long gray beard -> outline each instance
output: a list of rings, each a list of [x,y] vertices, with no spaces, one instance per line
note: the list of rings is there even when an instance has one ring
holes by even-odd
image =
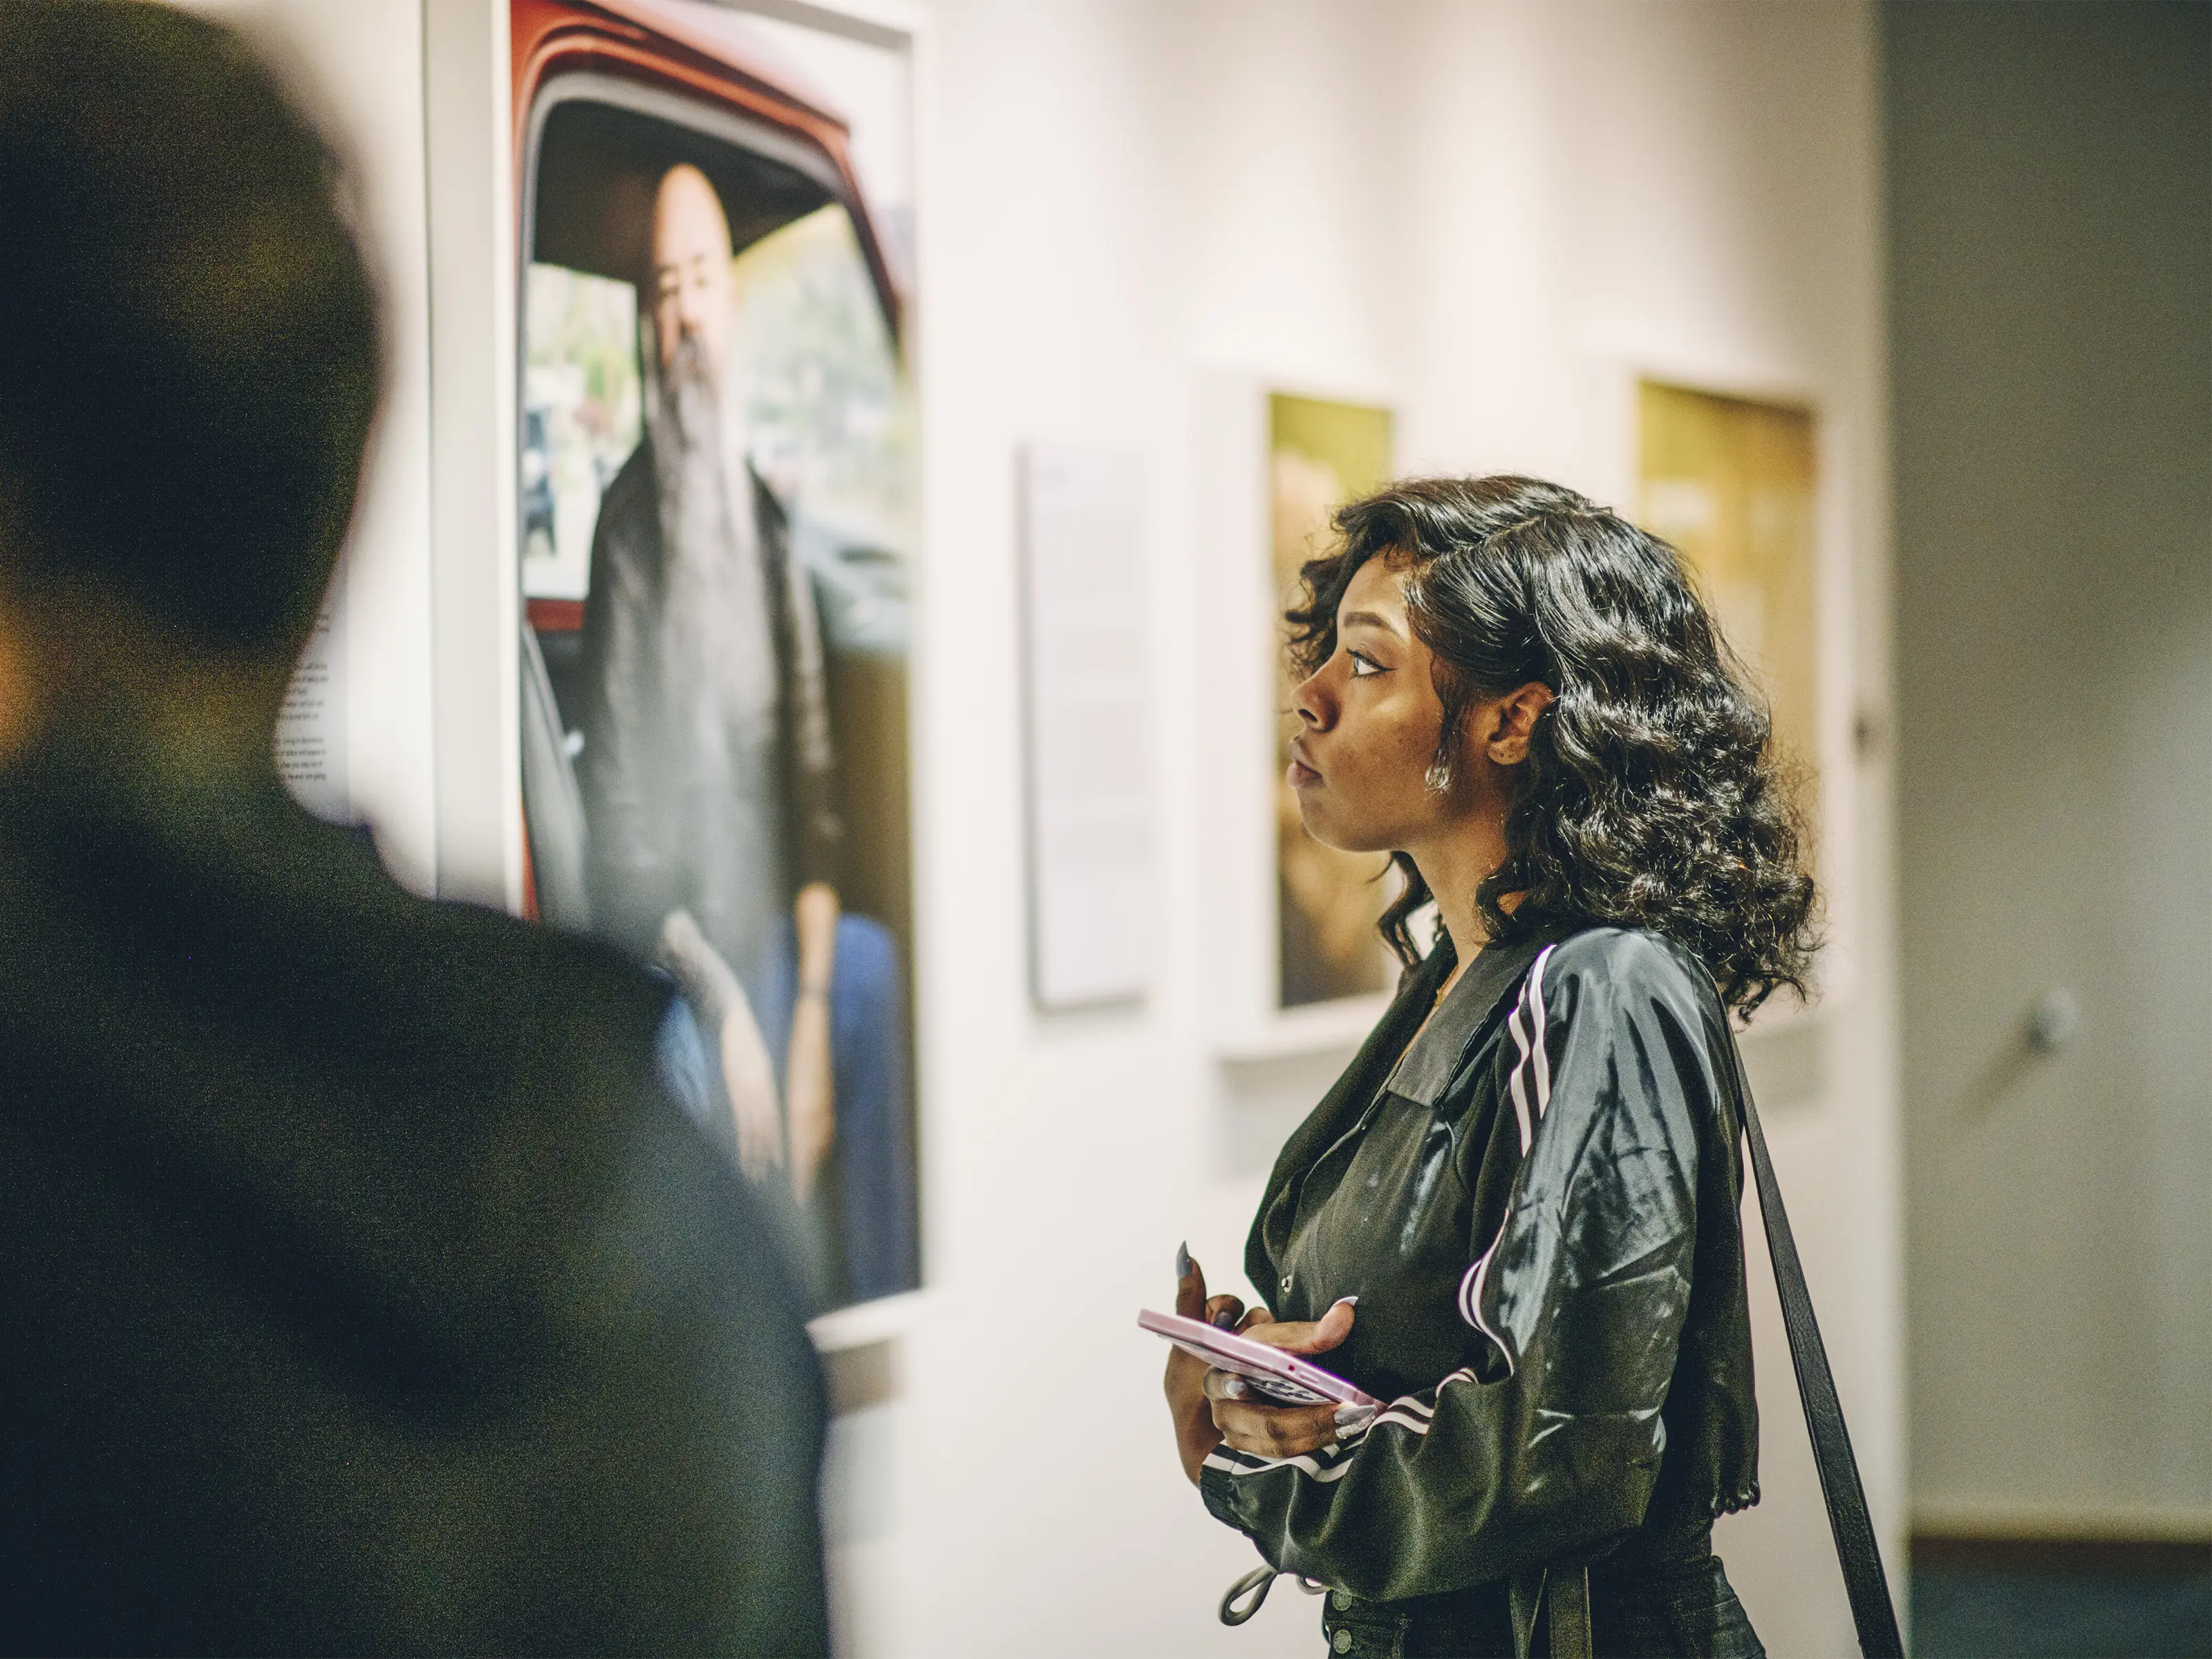
[[[659,791],[684,878],[682,896],[704,933],[757,999],[765,993],[766,952],[788,901],[781,757],[781,676],[775,605],[753,510],[753,489],[736,436],[738,431],[697,347],[687,339],[665,374],[648,349],[642,404],[657,480],[663,585],[654,628],[663,738],[659,751],[668,773]]]
[[[752,484],[736,438],[738,427],[696,341],[686,337],[664,374],[654,354],[648,353],[642,400],[645,423],[653,447],[664,562],[663,661],[672,699],[693,716],[734,722],[757,741],[769,736],[757,723],[772,719],[780,689],[752,509]],[[720,695],[712,698],[698,696],[710,684]]]

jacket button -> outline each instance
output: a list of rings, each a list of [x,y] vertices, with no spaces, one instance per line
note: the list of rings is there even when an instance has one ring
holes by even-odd
[[[1349,1593],[1340,1589],[1332,1592],[1330,1598],[1332,1607],[1340,1612],[1348,1609],[1352,1604],[1352,1599]]]
[[[1340,1627],[1334,1634],[1331,1644],[1334,1652],[1339,1655],[1346,1655],[1351,1653],[1355,1639],[1352,1632],[1347,1628]]]
[[[1280,1290],[1286,1294],[1291,1291],[1292,1285],[1292,1275],[1285,1274],[1280,1281]]]

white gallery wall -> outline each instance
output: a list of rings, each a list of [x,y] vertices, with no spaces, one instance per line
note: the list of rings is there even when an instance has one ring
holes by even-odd
[[[1238,1287],[1243,1231],[1273,1147],[1347,1056],[1344,1050],[1222,1061],[1213,981],[1222,951],[1206,804],[1214,743],[1267,690],[1222,671],[1224,628],[1204,596],[1266,550],[1207,538],[1201,389],[1218,369],[1393,404],[1405,469],[1534,471],[1622,501],[1634,473],[1630,388],[1639,370],[1714,389],[1808,398],[1822,417],[1826,781],[1836,803],[1823,850],[1838,962],[1822,1010],[1747,1045],[1869,1488],[1897,1571],[1905,1488],[1894,1042],[1876,45],[1859,0],[1676,0],[1664,6],[1584,0],[933,0],[889,15],[918,31],[917,358],[924,416],[926,515],[914,690],[926,1290],[892,1322],[892,1397],[840,1421],[827,1483],[842,1644],[854,1654],[1312,1653],[1318,1607],[1287,1587],[1242,1632],[1214,1623],[1216,1598],[1256,1558],[1206,1515],[1176,1467],[1158,1394],[1159,1345],[1133,1330],[1135,1310],[1169,1302],[1175,1245],[1187,1237],[1218,1288]],[[431,375],[431,275],[496,270],[497,226],[472,250],[428,235],[446,161],[423,134],[494,132],[503,64],[425,81],[424,38],[477,39],[445,15],[475,0],[269,0],[257,8],[321,76],[362,165],[394,313],[395,383],[355,545],[354,707],[363,710],[362,798],[404,871],[427,872],[445,814],[432,720],[433,589],[492,556],[432,501],[431,386],[495,386],[495,343],[465,338]],[[1142,455],[1153,666],[1148,738],[1156,787],[1153,994],[1140,1009],[1040,1018],[1026,986],[1014,458],[1033,439],[1109,444]],[[1720,1547],[1771,1652],[1844,1654],[1851,1646],[1762,1256],[1754,1256],[1767,1502],[1722,1527]],[[1054,1361],[1004,1358],[1007,1329]],[[805,0],[763,0],[787,20],[820,16]]]
[[[1212,1604],[1254,1553],[1206,1516],[1176,1467],[1158,1394],[1158,1352],[1130,1328],[1134,1308],[1166,1303],[1176,1241],[1240,1291],[1242,1238],[1273,1147],[1346,1057],[1342,1051],[1224,1066],[1207,1015],[1224,943],[1212,933],[1208,733],[1244,720],[1215,663],[1241,619],[1208,616],[1209,576],[1263,558],[1263,548],[1208,543],[1201,390],[1216,367],[1394,402],[1406,468],[1538,471],[1620,500],[1633,473],[1625,390],[1639,368],[1717,388],[1808,396],[1823,416],[1831,783],[1844,806],[1826,848],[1847,969],[1813,1027],[1754,1042],[1777,1151],[1891,1559],[1901,1565],[1904,1434],[1890,890],[1877,77],[1873,18],[1860,4],[1128,3],[1128,0],[939,0],[925,15],[920,339],[927,450],[928,534],[917,681],[927,1304],[903,1345],[903,1397],[845,1425],[838,1519],[846,1631],[866,1653],[1308,1653],[1318,1641],[1316,1604],[1284,1587],[1252,1626],[1221,1629]],[[1038,1018],[1024,994],[1013,455],[1030,438],[1138,447],[1148,471],[1159,890],[1154,997],[1144,1012]],[[1723,1527],[1721,1547],[1773,1652],[1851,1650],[1777,1320],[1759,1327],[1767,1503]],[[1066,1357],[1054,1366],[994,1360],[994,1334],[1009,1321]],[[1862,761],[1849,737],[1861,713],[1872,739]]]
[[[386,864],[409,885],[427,892],[434,885],[436,855],[432,721],[428,246],[424,137],[422,0],[183,0],[191,8],[244,28],[268,52],[316,113],[348,164],[373,268],[382,287],[387,384],[362,486],[354,527],[336,580],[348,673],[343,717],[351,796],[373,823]]]
[[[2212,1541],[2212,1112],[2206,1111],[2212,1067],[2212,9],[2069,3],[2000,14],[1962,3],[1887,8],[1899,641],[1904,1033],[1910,1179],[1915,1522],[1929,1534]],[[2040,1047],[2030,1039],[2032,1010],[2057,993],[2076,1011],[2072,1033]]]

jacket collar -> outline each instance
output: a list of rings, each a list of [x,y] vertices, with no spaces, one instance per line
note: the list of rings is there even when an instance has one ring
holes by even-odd
[[[1449,939],[1441,937],[1427,957],[1402,975],[1397,995],[1345,1072],[1286,1142],[1272,1170],[1247,1243],[1246,1268],[1253,1285],[1265,1288],[1272,1283],[1273,1249],[1285,1237],[1300,1179],[1322,1152],[1348,1129],[1435,1004],[1437,991],[1457,962]]]
[[[1541,933],[1522,939],[1492,944],[1481,950],[1404,1049],[1382,1087],[1422,1105],[1434,1107],[1447,1091],[1471,1045],[1486,1030],[1547,939]]]
[[[1492,944],[1481,951],[1441,1011],[1437,1010],[1438,993],[1457,963],[1456,952],[1448,935],[1441,933],[1428,956],[1402,975],[1397,994],[1344,1073],[1285,1145],[1273,1168],[1247,1242],[1246,1272],[1253,1285],[1271,1286],[1276,1253],[1286,1241],[1304,1176],[1324,1151],[1346,1133],[1404,1060],[1419,1067],[1406,1082],[1440,1085],[1413,1097],[1431,1106],[1458,1070],[1469,1045],[1480,1038],[1542,945],[1574,929],[1545,921],[1518,940]],[[1422,1030],[1432,1010],[1450,1018]]]

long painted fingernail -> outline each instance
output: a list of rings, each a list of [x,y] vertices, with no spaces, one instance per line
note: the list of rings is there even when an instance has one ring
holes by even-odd
[[[1189,1253],[1187,1242],[1179,1244],[1176,1256],[1176,1276],[1178,1283],[1189,1277],[1193,1270],[1194,1263]]]
[[[1349,1403],[1340,1407],[1334,1415],[1334,1422],[1337,1436],[1340,1439],[1365,1429],[1377,1413],[1376,1406]]]
[[[1332,1306],[1355,1306],[1359,1299],[1357,1294],[1339,1298]]]

